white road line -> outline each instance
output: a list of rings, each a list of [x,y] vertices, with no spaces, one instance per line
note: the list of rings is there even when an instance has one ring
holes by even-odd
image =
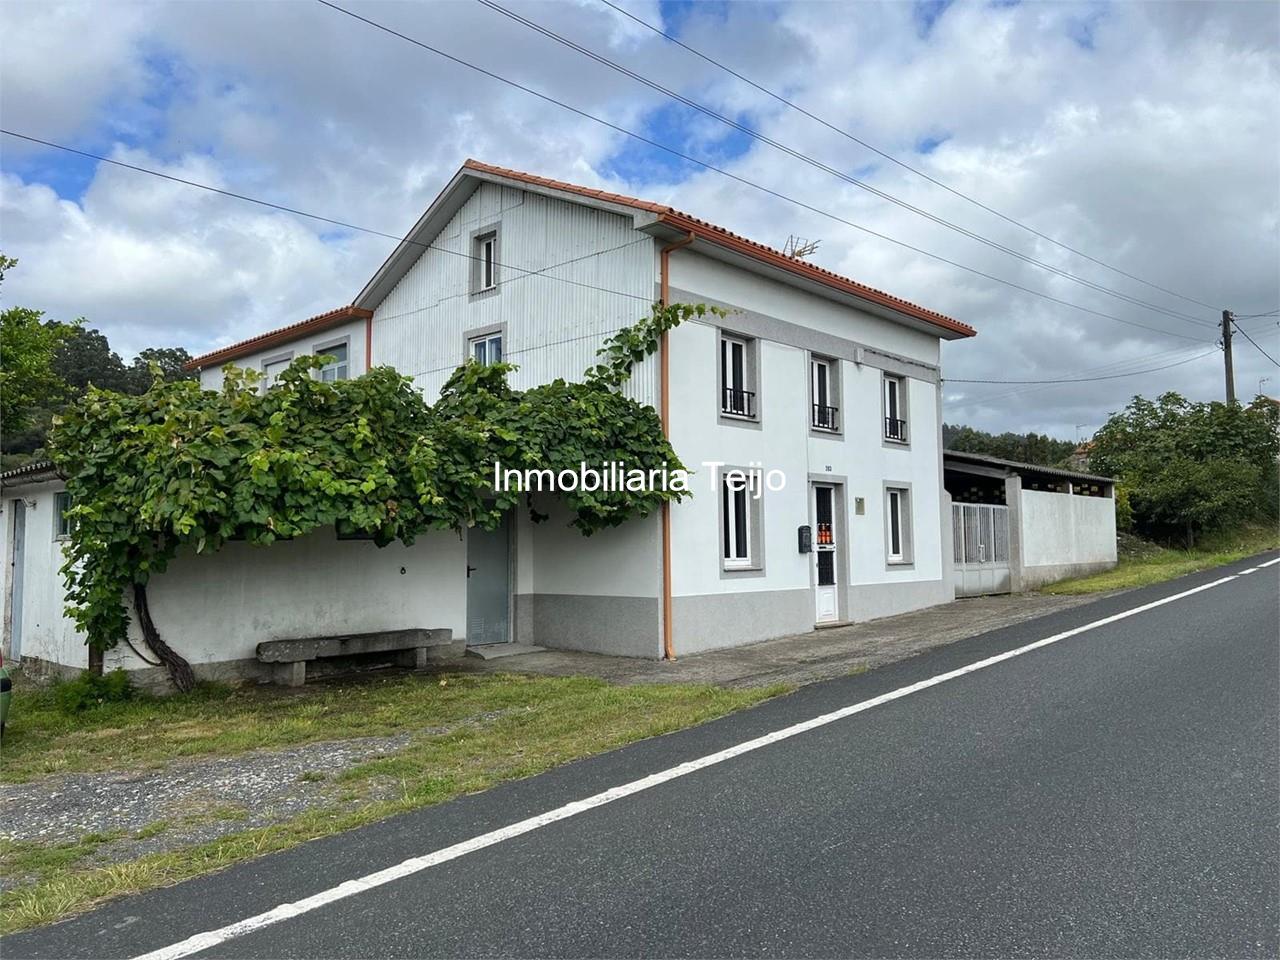
[[[1257,571],[1260,567],[1251,567],[1237,572],[1237,575],[1240,576],[1247,575]]]
[[[1280,563],[1280,557],[1279,557],[1258,565],[1259,568],[1265,568]]]
[[[872,708],[992,666],[1080,634],[1090,631],[1221,585],[1238,578],[1232,575],[1156,600],[903,687],[752,739],[444,848],[343,883],[295,902],[282,904],[268,911],[198,935],[140,956],[137,960],[178,960],[252,932],[453,860],[740,756],[858,714]]]

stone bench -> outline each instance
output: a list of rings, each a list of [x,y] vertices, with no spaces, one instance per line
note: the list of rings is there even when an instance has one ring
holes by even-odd
[[[463,655],[465,647],[464,641],[453,642],[451,628],[417,628],[352,635],[265,641],[258,644],[256,650],[257,659],[271,668],[273,682],[288,686],[299,686],[305,683],[307,662],[316,659],[364,654],[395,653],[397,664],[423,670],[433,661],[454,659]]]

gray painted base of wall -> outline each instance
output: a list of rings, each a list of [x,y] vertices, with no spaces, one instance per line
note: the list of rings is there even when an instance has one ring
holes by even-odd
[[[1065,579],[1097,573],[1112,569],[1116,566],[1116,561],[1111,561],[1042,565],[1023,568],[1017,582],[1021,590],[1025,591]]]
[[[674,646],[677,657],[725,647],[731,647],[809,631],[814,628],[815,604],[813,590],[806,589],[752,591],[679,597],[673,597]]]
[[[80,674],[85,668],[72,666],[58,663],[31,656],[21,656],[20,661],[20,667],[24,678],[44,682],[60,679],[72,679]],[[10,667],[14,667],[14,662],[6,657],[6,662]]]
[[[277,664],[263,663],[254,658],[191,663],[196,680],[231,684],[274,682]],[[129,667],[124,668],[135,687],[150,693],[161,695],[176,692],[164,667]],[[25,656],[22,661],[23,674],[43,679],[70,679],[79,675],[84,668],[64,665]],[[309,680],[351,670],[354,661],[346,658],[307,660],[305,674]],[[465,641],[458,640],[424,649],[426,664],[462,659],[465,654]],[[103,667],[108,672],[116,668],[108,661]],[[396,653],[387,653],[386,662],[396,659]],[[373,666],[370,660],[365,666]]]
[[[610,655],[656,659],[661,657],[661,636],[658,598],[654,597],[634,597],[540,594],[516,594],[515,599],[515,639],[520,642],[549,648],[575,650]]]
[[[945,578],[931,581],[908,581],[873,584],[857,584],[850,587],[848,592],[850,621],[861,622],[909,612],[954,601],[954,588]]]

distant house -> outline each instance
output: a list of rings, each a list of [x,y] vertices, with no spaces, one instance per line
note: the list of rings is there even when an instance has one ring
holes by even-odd
[[[521,510],[497,531],[426,537],[410,548],[339,539],[331,530],[263,549],[233,543],[214,558],[182,558],[150,586],[153,615],[174,646],[212,675],[249,673],[258,641],[331,632],[446,626],[470,645],[512,642],[642,657],[677,656],[916,609],[953,599],[951,508],[942,477],[940,342],[974,336],[970,326],[741,237],[672,207],[467,161],[350,305],[208,353],[192,362],[206,388],[218,388],[226,362],[259,369],[270,379],[297,355],[327,353],[338,359],[322,375],[356,377],[374,364],[389,364],[412,378],[430,399],[462,360],[516,362],[515,388],[583,374],[606,336],[645,314],[654,299],[719,305],[729,315],[685,324],[671,333],[664,350],[641,364],[626,390],[663,413],[676,451],[696,473],[693,498],[657,515],[585,539],[572,530],[552,497],[538,498],[552,520],[537,525]],[[58,613],[57,478],[2,477],[8,556],[18,553],[22,602],[31,602],[39,580],[44,612],[23,614],[11,641],[23,655],[73,665],[78,643]],[[756,496],[725,481],[727,471],[755,467],[782,471],[786,486]],[[129,669],[142,665],[124,648],[110,655]]]

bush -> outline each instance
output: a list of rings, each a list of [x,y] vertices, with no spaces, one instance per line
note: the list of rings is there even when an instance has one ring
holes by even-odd
[[[119,668],[103,675],[97,675],[85,670],[76,679],[57,684],[54,693],[59,710],[67,714],[76,714],[112,703],[124,702],[133,699],[136,692],[127,674]]]

